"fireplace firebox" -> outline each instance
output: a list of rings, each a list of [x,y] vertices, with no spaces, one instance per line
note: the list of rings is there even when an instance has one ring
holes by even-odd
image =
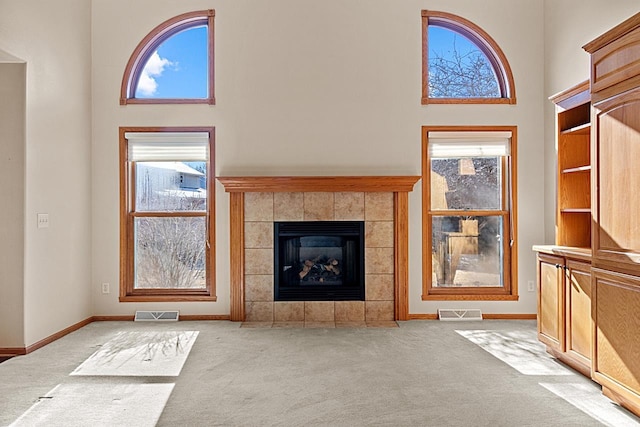
[[[274,300],[279,301],[320,301],[343,300],[365,300],[364,277],[364,221],[304,221],[302,222],[274,222]]]

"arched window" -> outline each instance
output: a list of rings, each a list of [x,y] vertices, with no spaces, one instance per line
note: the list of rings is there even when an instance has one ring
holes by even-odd
[[[449,13],[423,10],[422,15],[423,45],[422,104],[439,103],[502,103],[515,104],[516,100],[514,82],[510,67],[504,54],[495,41],[483,30],[468,20]]]
[[[202,103],[215,104],[214,89],[213,45],[214,39],[214,10],[205,10],[182,14],[166,21],[154,28],[138,45],[132,54],[127,64],[121,85],[120,104],[190,103]]]

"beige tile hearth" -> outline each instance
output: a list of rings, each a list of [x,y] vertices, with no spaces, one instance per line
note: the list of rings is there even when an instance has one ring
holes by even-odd
[[[393,321],[347,322],[256,322],[245,321],[239,326],[242,328],[279,328],[284,329],[301,328],[318,329],[323,328],[327,329],[340,328],[393,328],[398,327],[397,322]]]
[[[336,321],[335,323],[335,327],[338,328],[363,328],[367,327],[367,323],[363,321],[357,322],[340,322]]]
[[[256,322],[246,321],[241,323],[240,327],[243,328],[272,328],[272,322]]]
[[[273,322],[273,302],[245,302],[245,322]]]
[[[304,327],[307,328],[334,328],[336,327],[335,322],[325,321],[316,322],[310,321],[312,322],[305,321],[304,323]]]
[[[364,322],[365,318],[365,301],[335,301],[335,322]]]
[[[278,301],[274,303],[274,321],[279,322],[304,322],[305,318],[305,303],[302,301],[294,301],[290,302],[282,301]]]
[[[365,308],[365,319],[367,323],[375,321],[393,321],[395,317],[394,316],[394,301],[366,301]]]
[[[398,323],[394,321],[369,321],[371,322],[366,322],[367,327],[382,328],[390,328],[399,327]]]
[[[305,309],[305,322],[335,322],[335,318],[334,301],[307,301],[304,303]]]
[[[272,328],[304,328],[305,326],[305,322],[301,321],[280,322],[273,322]]]

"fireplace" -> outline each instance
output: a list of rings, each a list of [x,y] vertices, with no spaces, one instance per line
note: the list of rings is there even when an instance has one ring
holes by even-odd
[[[408,273],[409,195],[420,176],[236,176],[218,178],[229,195],[230,217],[230,320],[235,321],[258,322],[371,322],[409,319],[408,290]],[[366,234],[365,242],[364,278],[365,300],[338,301],[274,301],[274,245],[274,221],[306,221],[364,221]]]
[[[316,301],[365,300],[364,275],[364,221],[302,221],[300,222],[274,222],[274,301]]]

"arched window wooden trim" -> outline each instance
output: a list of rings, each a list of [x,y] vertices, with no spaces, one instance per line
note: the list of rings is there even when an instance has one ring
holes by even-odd
[[[423,54],[422,61],[423,65],[422,74],[422,104],[516,104],[515,86],[512,71],[506,57],[496,42],[483,30],[472,22],[453,14],[438,11],[422,10],[422,36]],[[489,61],[496,75],[501,95],[499,98],[429,98],[428,73],[428,28],[430,24],[445,28],[458,33],[466,37],[478,47],[485,55]]]
[[[207,10],[190,12],[179,15],[164,22],[153,29],[137,46],[133,52],[126,66],[121,85],[120,105],[135,104],[215,104],[214,87],[214,22],[215,10]],[[159,46],[169,38],[178,33],[187,29],[203,25],[207,26],[208,44],[208,98],[135,98],[135,91],[142,71],[148,59]]]

